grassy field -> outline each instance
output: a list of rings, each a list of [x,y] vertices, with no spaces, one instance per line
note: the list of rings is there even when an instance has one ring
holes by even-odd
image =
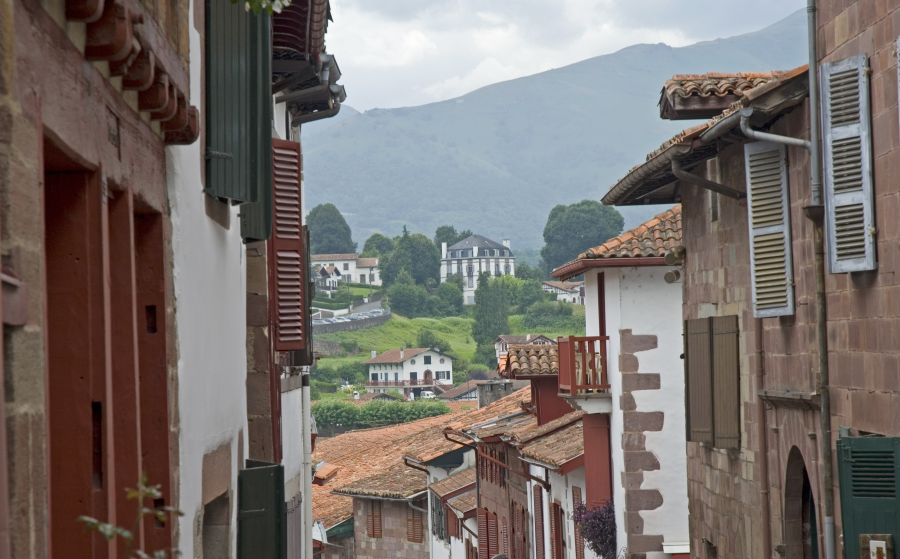
[[[340,332],[316,335],[318,339],[338,342],[356,341],[360,348],[360,353],[354,356],[338,357],[325,357],[319,360],[320,366],[334,368],[346,363],[352,363],[364,361],[370,358],[370,352],[373,348],[379,353],[392,349],[416,345],[416,340],[419,330],[425,328],[430,329],[450,344],[454,355],[468,359],[472,358],[476,349],[476,344],[471,336],[473,319],[460,317],[448,317],[440,319],[426,318],[409,319],[394,314],[389,321],[382,325],[368,329],[349,332]],[[512,315],[509,320],[511,334],[542,334],[551,338],[573,335],[584,335],[584,327],[579,331],[556,332],[552,331],[529,331],[523,327],[523,315]],[[575,306],[575,314],[584,315],[584,307]]]

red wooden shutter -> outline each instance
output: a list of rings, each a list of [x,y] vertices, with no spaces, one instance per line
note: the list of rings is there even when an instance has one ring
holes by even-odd
[[[444,507],[445,512],[445,516],[447,527],[447,532],[450,537],[460,538],[458,520],[455,514],[450,510]]]
[[[559,531],[559,527],[557,524],[557,511],[558,505],[552,502],[549,506],[549,515],[550,545],[551,559],[560,559],[560,550],[557,541],[557,536]]]
[[[502,553],[509,555],[509,535],[508,530],[507,519],[504,517],[501,524],[501,535]]]
[[[274,350],[280,351],[306,350],[308,337],[307,315],[304,302],[306,263],[301,206],[301,151],[299,143],[273,138],[273,230],[269,245],[268,261],[272,291],[270,297],[274,330]]]
[[[378,500],[372,500],[373,520],[373,531],[371,537],[376,538],[382,538],[382,502]]]
[[[535,547],[535,559],[544,559],[545,554],[544,547],[544,532],[542,488],[538,485],[534,485],[533,490],[533,507],[535,539],[534,543]]]
[[[416,543],[423,543],[424,540],[423,535],[423,515],[421,511],[413,511],[413,541]]]
[[[477,513],[478,533],[478,554],[482,559],[488,557],[488,527],[487,512],[483,509],[478,509]]]
[[[366,533],[368,537],[373,537],[374,531],[374,520],[373,501],[367,500],[365,505],[366,507]]]
[[[407,506],[407,541],[414,542],[414,513],[415,511],[411,508]]]
[[[575,523],[574,529],[575,539],[575,553],[576,559],[584,559],[584,539],[581,533],[580,527]],[[572,486],[572,490],[573,502],[576,508],[582,503],[582,497],[581,488]]]
[[[489,557],[499,554],[499,545],[498,522],[497,515],[489,512],[487,516],[488,532],[488,549]]]

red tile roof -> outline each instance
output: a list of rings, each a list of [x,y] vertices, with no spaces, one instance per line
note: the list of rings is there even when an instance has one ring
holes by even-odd
[[[429,351],[429,348],[408,348],[404,349],[392,349],[382,353],[373,358],[363,362],[363,364],[398,363],[401,363],[407,359],[426,351]],[[403,356],[401,359],[401,350],[403,352]]]
[[[467,411],[475,410],[478,406],[477,400],[459,400],[457,401],[446,401],[445,403],[450,407],[452,412]]]
[[[451,399],[477,388],[478,385],[488,381],[482,380],[470,380],[439,395],[437,397],[441,399]]]
[[[711,72],[706,74],[685,74],[675,75],[665,83],[663,90],[664,94],[669,97],[680,97],[684,98],[694,96],[704,97],[715,96],[723,97],[730,94],[742,96],[745,91],[773,81],[777,79],[775,72],[743,72],[735,74],[731,73],[715,73]]]
[[[484,425],[497,420],[522,411],[524,406],[531,403],[531,387],[528,386],[475,411],[456,417],[446,428],[450,430],[461,432],[480,425]]]
[[[524,456],[555,467],[559,467],[583,454],[584,450],[583,427],[580,417],[577,421],[564,428],[543,437],[538,438],[520,448],[520,453]]]
[[[475,509],[477,505],[477,492],[475,489],[460,496],[447,501],[448,506],[460,517]]]
[[[458,473],[436,482],[429,485],[429,489],[435,493],[439,497],[443,497],[448,494],[463,488],[476,482],[476,478],[477,468],[472,467]]]
[[[312,262],[332,261],[345,260],[358,260],[358,255],[354,253],[346,253],[344,254],[314,254],[309,256]]]
[[[527,334],[525,335],[499,335],[494,341],[495,344],[499,342],[504,342],[510,345],[523,345],[531,343],[535,340],[542,339],[547,342],[555,344],[557,343],[555,339],[548,338],[542,334]],[[557,282],[548,282],[551,283],[559,283]],[[569,282],[572,283],[580,283],[578,282]]]
[[[401,462],[390,467],[386,471],[364,478],[357,480],[334,489],[334,493],[341,495],[363,496],[405,499],[423,491],[427,484],[426,474],[420,470],[410,468]]]
[[[559,357],[557,345],[523,345],[521,346],[509,346],[506,359],[498,363],[498,371],[503,375],[509,378],[518,378],[539,375],[559,375]]]
[[[378,266],[378,258],[358,258],[356,264],[357,268],[370,268]]]

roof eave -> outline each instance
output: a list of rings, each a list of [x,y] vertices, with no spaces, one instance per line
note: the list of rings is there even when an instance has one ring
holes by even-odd
[[[666,266],[664,257],[621,257],[619,258],[605,258],[583,259],[576,260],[562,266],[552,271],[551,275],[563,280],[578,276],[592,269],[599,268],[634,267],[659,266]]]

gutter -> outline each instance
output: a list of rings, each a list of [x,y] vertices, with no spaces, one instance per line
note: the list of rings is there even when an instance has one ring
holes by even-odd
[[[625,258],[605,258],[581,259],[563,265],[551,272],[552,276],[564,281],[581,274],[591,269],[598,268],[644,267],[649,266],[667,266],[663,257],[629,257]]]
[[[338,114],[340,110],[340,104],[336,104],[333,108],[329,109],[301,115],[293,118],[291,122],[292,127],[296,127],[306,123],[332,117]]]
[[[740,128],[744,135],[751,139],[759,141],[765,141],[782,144],[789,146],[798,147],[811,151],[811,141],[768,133],[751,129],[749,120],[754,111],[753,106],[740,109]]]

